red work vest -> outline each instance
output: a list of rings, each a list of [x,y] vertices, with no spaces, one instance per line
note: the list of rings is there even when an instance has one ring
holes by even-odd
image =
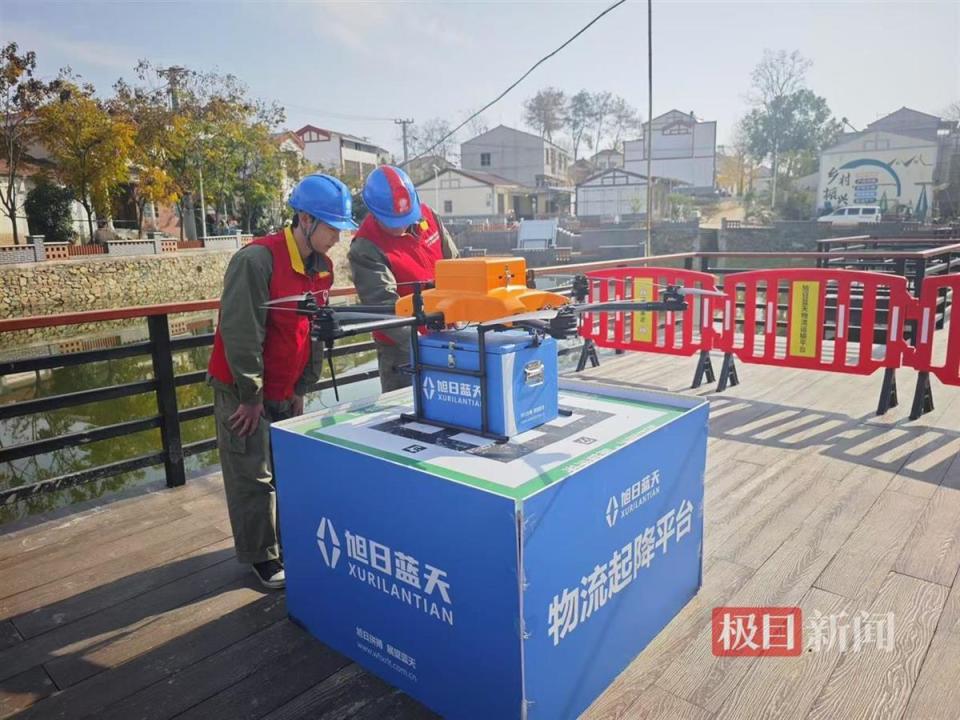
[[[443,259],[443,245],[438,221],[432,210],[421,202],[422,220],[413,226],[413,232],[408,232],[401,236],[392,236],[383,230],[372,214],[368,214],[362,223],[354,239],[365,238],[374,244],[384,255],[397,283],[397,294],[402,297],[413,293],[414,285],[408,283],[432,281],[434,277],[434,266],[437,261]],[[385,344],[394,345],[393,341],[383,333],[373,332],[374,339]]]
[[[302,374],[310,357],[310,318],[293,312],[268,310],[263,348],[263,398],[272,401],[285,401],[293,395],[295,385]],[[270,279],[269,294],[271,299],[308,292],[318,294],[318,304],[327,304],[327,292],[333,284],[332,264],[324,254],[323,262],[329,270],[309,276],[294,270],[284,231],[254,240],[250,244],[264,246],[272,253],[273,269]],[[209,375],[230,386],[234,383],[234,376],[228,365],[222,338],[218,326],[208,368]]]

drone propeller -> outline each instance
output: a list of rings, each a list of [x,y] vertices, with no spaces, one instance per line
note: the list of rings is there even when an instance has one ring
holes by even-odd
[[[309,292],[298,295],[292,295],[273,299],[264,303],[264,306],[271,306],[293,302],[307,302],[310,300],[315,300],[316,296]]]
[[[716,290],[710,290],[701,288],[678,286],[667,286],[659,285],[660,288],[671,289],[681,296],[697,296],[720,297],[726,297],[726,293]]]

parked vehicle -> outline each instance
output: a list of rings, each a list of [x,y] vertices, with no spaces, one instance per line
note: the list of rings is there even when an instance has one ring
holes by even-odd
[[[835,210],[818,218],[818,222],[825,223],[829,223],[833,225],[857,225],[863,223],[879,223],[881,220],[881,211],[879,206],[867,205],[850,205]]]

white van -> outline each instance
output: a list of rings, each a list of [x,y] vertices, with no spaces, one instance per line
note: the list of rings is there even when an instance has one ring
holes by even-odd
[[[818,222],[825,223],[830,223],[833,225],[857,225],[861,223],[879,223],[881,219],[881,212],[879,206],[863,205],[850,205],[833,211],[818,218]]]

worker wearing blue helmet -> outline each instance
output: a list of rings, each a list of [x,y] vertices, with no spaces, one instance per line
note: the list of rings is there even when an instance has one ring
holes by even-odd
[[[439,218],[426,204],[421,202],[410,178],[402,169],[386,165],[377,168],[367,177],[362,195],[369,212],[353,240],[348,254],[355,286],[361,302],[365,304],[393,304],[402,296],[412,293],[416,283],[433,281],[435,263],[440,259],[458,257],[457,248]],[[411,385],[410,375],[399,370],[400,366],[410,363],[410,331],[406,328],[373,333],[377,348],[381,385],[384,392]]]
[[[285,580],[277,526],[275,489],[270,465],[269,423],[302,414],[306,390],[320,379],[322,353],[313,353],[308,317],[264,307],[269,300],[311,291],[322,303],[333,284],[333,265],[326,253],[338,242],[341,231],[355,229],[350,190],[336,178],[316,173],[303,179],[293,190],[288,201],[294,213],[291,225],[279,232],[256,239],[232,256],[225,275],[218,326],[208,369],[208,382],[213,386],[218,445],[228,509],[239,561],[250,564],[261,583],[268,588],[284,588]]]

